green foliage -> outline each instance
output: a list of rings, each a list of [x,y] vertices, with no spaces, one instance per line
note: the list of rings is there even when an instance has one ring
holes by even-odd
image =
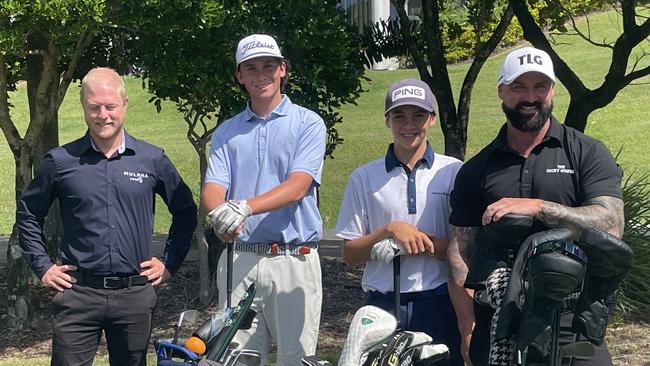
[[[507,5],[507,1],[499,0],[473,0],[465,1],[461,4],[454,0],[443,0],[440,9],[440,19],[446,62],[451,63],[471,59],[478,44],[485,42],[495,30],[504,9]],[[572,1],[538,0],[528,2],[531,13],[540,26],[553,30],[566,31],[566,23],[570,15],[577,16],[603,9],[608,3],[600,0],[580,0]],[[363,37],[364,45],[370,59],[377,61],[384,57],[408,56],[408,50],[399,32],[399,19],[371,24],[365,28]],[[515,18],[500,43],[501,48],[509,47],[521,41],[523,34],[521,27]],[[422,29],[421,20],[413,23],[411,33],[415,34],[419,49],[426,50]]]
[[[605,9],[608,5],[611,6],[612,1],[594,0],[534,0],[529,2],[529,7],[535,10],[537,14],[533,14],[537,23],[542,28],[546,28],[552,31],[555,30],[562,32],[567,32],[567,22],[572,17],[584,16],[592,12]]]
[[[352,103],[360,95],[363,69],[358,36],[346,23],[343,14],[337,9],[335,0],[319,1],[292,0],[288,1],[207,1],[152,0],[130,2],[127,11],[138,36],[128,40],[128,48],[133,50],[133,62],[142,69],[142,76],[148,81],[147,88],[157,96],[151,100],[159,106],[162,99],[173,100],[185,115],[213,120],[218,124],[243,108],[245,97],[234,80],[235,63],[234,54],[238,40],[251,33],[267,33],[276,37],[284,55],[291,63],[290,79],[286,91],[292,101],[318,112],[327,123],[329,136],[328,155],[341,140],[335,127],[341,120],[338,110],[343,104]],[[205,133],[212,133],[206,120]],[[144,19],[140,14],[150,14]]]
[[[5,0],[0,2],[0,50],[7,58],[8,71],[6,76],[9,90],[15,90],[16,81],[25,78],[25,63],[27,58],[38,54],[44,50],[30,48],[29,41],[41,37],[45,42],[49,42],[52,48],[48,50],[57,60],[57,71],[61,74],[66,70],[81,34],[89,29],[98,31],[105,20],[105,2],[97,0],[18,1],[14,0]]]
[[[624,197],[626,225],[623,240],[630,245],[634,252],[635,256],[633,268],[626,278],[621,288],[618,306],[626,316],[633,315],[647,318],[650,313],[650,267],[650,212],[650,174],[646,173],[638,175],[633,170],[624,181],[622,187]]]

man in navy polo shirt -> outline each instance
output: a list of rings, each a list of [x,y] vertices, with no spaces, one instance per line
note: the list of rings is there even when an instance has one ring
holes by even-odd
[[[450,349],[450,365],[463,365],[460,349],[460,340],[455,314],[447,289],[446,250],[450,228],[448,222],[450,210],[449,197],[456,174],[461,165],[460,160],[433,152],[426,135],[435,122],[434,97],[428,85],[421,80],[407,79],[392,84],[387,93],[385,103],[385,124],[392,131],[393,140],[384,156],[359,167],[351,174],[341,206],[335,233],[344,240],[343,258],[346,263],[353,266],[365,264],[362,282],[363,290],[368,293],[367,305],[373,305],[392,312],[395,306],[391,260],[400,260],[401,269],[400,288],[400,316],[403,330],[421,331],[430,335],[436,343],[445,343]],[[395,258],[396,250],[406,255]]]
[[[91,365],[103,331],[106,335],[110,365],[145,365],[153,312],[158,298],[153,287],[161,284],[179,269],[188,251],[192,234],[196,225],[196,208],[191,192],[162,150],[127,134],[123,126],[128,100],[123,80],[115,71],[107,68],[96,68],[87,73],[81,84],[81,102],[88,131],[82,138],[51,150],[46,154],[36,176],[24,193],[17,208],[17,219],[23,256],[44,285],[58,290],[54,298],[54,329],[51,365]],[[61,263],[54,263],[47,253],[43,240],[43,222],[54,199],[59,201],[64,233],[60,247]],[[152,256],[151,238],[153,229],[155,193],[162,198],[173,216],[164,256],[160,259]]]
[[[236,79],[250,97],[245,110],[220,125],[214,133],[202,199],[217,236],[235,247],[233,280],[236,285],[232,297],[239,300],[250,283],[257,283],[257,294],[251,308],[258,313],[250,329],[238,332],[234,340],[242,347],[259,351],[262,356],[262,364],[266,364],[271,337],[277,346],[277,364],[285,366],[300,365],[302,356],[315,354],[320,318],[322,291],[320,264],[316,244],[322,237],[322,221],[317,207],[316,188],[320,185],[326,140],[326,129],[323,120],[316,113],[292,103],[288,96],[281,94],[287,78],[287,65],[274,38],[263,34],[254,34],[240,40],[236,53]],[[218,279],[220,303],[226,305],[226,256],[224,252],[219,260]]]
[[[495,139],[462,167],[458,174],[451,198],[451,215],[452,233],[448,250],[449,262],[452,279],[450,290],[459,320],[462,335],[467,339],[472,331],[470,352],[473,365],[488,365],[490,321],[494,312],[492,308],[471,302],[473,291],[483,291],[485,279],[479,274],[485,258],[477,254],[482,247],[490,244],[476,240],[483,227],[509,214],[527,215],[534,218],[534,232],[552,228],[568,228],[579,238],[583,228],[596,227],[620,238],[624,229],[623,203],[620,188],[622,173],[604,144],[573,129],[562,125],[551,115],[556,81],[550,56],[544,51],[530,47],[524,47],[511,52],[506,58],[497,80],[497,90],[507,120]],[[611,365],[611,358],[604,344],[596,348],[596,355],[588,360],[576,360],[575,365]],[[565,313],[561,319],[570,331],[573,313]]]

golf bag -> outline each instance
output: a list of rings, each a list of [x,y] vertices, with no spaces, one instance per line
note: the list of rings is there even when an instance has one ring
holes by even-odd
[[[491,344],[490,363],[495,364],[521,364],[532,347],[540,356],[546,356],[550,365],[558,365],[564,357],[588,357],[593,355],[593,344],[598,345],[602,343],[608,321],[615,304],[617,290],[632,264],[633,254],[628,245],[614,237],[597,229],[585,229],[579,241],[573,243],[571,230],[563,229],[547,230],[530,235],[520,246],[513,266],[506,278],[507,288],[498,309]],[[588,341],[570,343],[559,347],[559,320],[563,303],[566,310],[574,310],[573,328],[575,333],[585,336]],[[495,363],[492,356],[496,346],[505,348],[511,352],[508,358]],[[579,295],[575,310],[569,303]],[[507,345],[514,340],[514,344]]]
[[[212,316],[193,332],[193,336],[205,343],[203,355],[187,348],[184,339],[178,339],[178,326],[176,331],[176,335],[172,341],[164,339],[154,341],[158,366],[229,366],[237,364],[242,365],[259,365],[259,354],[253,351],[245,350],[235,350],[229,349],[232,340],[237,330],[249,327],[255,315],[254,311],[250,309],[256,290],[255,284],[251,284],[238,304],[226,308]],[[179,320],[179,327],[183,320]]]

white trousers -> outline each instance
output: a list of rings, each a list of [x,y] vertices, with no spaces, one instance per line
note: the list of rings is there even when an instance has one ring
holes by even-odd
[[[271,256],[261,256],[252,253],[234,252],[232,305],[237,304],[251,283],[256,283],[256,295],[251,307],[257,314],[250,329],[238,331],[233,341],[238,343],[240,348],[258,351],[262,357],[262,365],[267,365],[271,337],[277,348],[277,365],[288,366],[301,366],[301,357],[315,354],[321,313],[322,295],[322,283],[320,261],[317,251],[313,249],[308,255],[290,256],[281,255]],[[218,271],[219,304],[225,308],[227,299],[226,282],[227,251],[224,250],[219,260]]]

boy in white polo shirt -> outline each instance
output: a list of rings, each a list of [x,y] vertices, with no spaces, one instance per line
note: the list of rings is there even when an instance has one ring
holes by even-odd
[[[386,156],[363,165],[356,169],[349,178],[335,231],[336,235],[344,240],[343,259],[350,266],[366,264],[362,280],[363,290],[368,293],[367,304],[377,306],[392,312],[394,308],[392,269],[391,263],[396,249],[405,254],[401,257],[401,313],[402,329],[427,332],[437,343],[445,343],[451,351],[450,365],[464,365],[459,349],[460,341],[455,314],[447,289],[447,266],[445,262],[449,231],[448,219],[450,212],[449,198],[456,174],[462,163],[454,158],[434,153],[427,139],[427,132],[435,123],[434,96],[427,84],[419,80],[407,79],[391,85],[386,96],[385,108],[386,126],[392,130],[393,143],[389,145]]]

